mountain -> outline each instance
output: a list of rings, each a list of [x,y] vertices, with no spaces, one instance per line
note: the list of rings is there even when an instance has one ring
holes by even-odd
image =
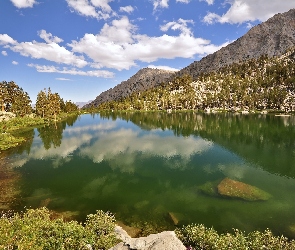
[[[267,55],[270,57],[283,55],[286,50],[295,46],[295,9],[288,10],[288,12],[277,14],[266,21],[252,28],[243,36],[232,43],[212,54],[208,55],[200,60],[194,62],[176,73],[167,71],[146,68],[139,71],[128,80],[123,82],[112,89],[110,89],[102,93],[91,103],[83,107],[97,106],[102,103],[108,101],[117,100],[130,95],[134,92],[140,92],[154,87],[165,81],[167,82],[172,81],[177,76],[190,75],[194,80],[203,72],[213,72],[225,66],[251,59],[256,59],[263,55]]]
[[[186,74],[190,75],[195,79],[202,72],[209,72],[217,70],[224,66],[254,58],[258,58],[262,55],[267,55],[270,57],[283,55],[282,54],[288,49],[295,46],[295,9],[292,9],[287,12],[281,14],[277,14],[266,21],[252,28],[243,36],[227,46],[222,48],[218,51],[203,58],[199,61],[195,61],[175,74],[179,76]]]
[[[87,102],[76,102],[75,104],[80,108],[81,108],[86,105],[92,102],[94,100],[91,100]]]
[[[144,68],[140,70],[128,80],[122,82],[113,88],[103,92],[98,96],[97,96],[95,100],[88,104],[82,108],[88,108],[92,106],[97,106],[102,103],[114,100],[118,100],[122,98],[126,97],[130,95],[134,92],[141,92],[152,88],[157,86],[166,81],[175,74],[175,72],[166,70],[148,68]]]

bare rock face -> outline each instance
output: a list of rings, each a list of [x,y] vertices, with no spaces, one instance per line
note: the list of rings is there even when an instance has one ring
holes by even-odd
[[[117,237],[123,241],[112,248],[109,250],[166,250],[185,250],[186,248],[182,243],[176,236],[174,232],[175,231],[165,231],[158,234],[152,234],[146,237],[135,238],[131,238],[121,227],[117,226],[115,230],[117,234]]]
[[[191,75],[194,79],[202,72],[209,72],[217,70],[221,67],[249,59],[253,58],[257,58],[263,55],[267,55],[270,57],[282,55],[289,48],[295,46],[295,9],[292,9],[287,12],[281,14],[277,14],[265,22],[258,25],[252,28],[243,36],[227,46],[222,48],[218,51],[205,57],[199,61],[195,61],[175,74],[179,76],[186,74]]]
[[[101,93],[95,100],[88,104],[83,107],[86,108],[93,106],[97,106],[102,103],[114,100],[118,100],[125,97],[130,96],[134,92],[141,92],[157,86],[164,82],[176,73],[173,71],[164,70],[148,68],[144,68],[140,70],[128,80],[122,82],[113,88]]]

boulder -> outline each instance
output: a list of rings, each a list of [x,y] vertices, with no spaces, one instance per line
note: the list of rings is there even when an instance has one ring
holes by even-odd
[[[237,198],[249,201],[268,200],[271,196],[270,194],[254,186],[238,181],[233,180],[229,178],[225,178],[218,184],[217,189],[219,194],[226,197],[233,198]]]
[[[0,122],[5,121],[7,121],[15,117],[16,116],[15,114],[10,112],[0,111]]]
[[[124,241],[120,243],[110,249],[111,250],[158,250],[166,249],[173,250],[185,250],[186,248],[182,243],[176,236],[174,232],[175,231],[166,231],[156,234],[152,234],[146,237],[135,238],[131,238],[127,233],[126,231],[121,228],[122,227],[117,226],[115,229],[118,239]]]

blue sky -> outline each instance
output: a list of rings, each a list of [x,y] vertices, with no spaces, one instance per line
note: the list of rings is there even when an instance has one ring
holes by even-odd
[[[14,81],[29,93],[33,104],[39,91],[49,87],[66,100],[71,100],[75,102],[92,100],[103,91],[113,87],[132,76],[140,69],[146,67],[178,70],[203,57],[208,54],[212,53],[243,35],[254,25],[266,20],[275,14],[284,12],[295,7],[295,0],[123,0],[0,0],[0,81]]]

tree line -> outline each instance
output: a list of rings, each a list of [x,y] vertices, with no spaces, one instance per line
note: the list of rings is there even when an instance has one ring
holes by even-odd
[[[127,97],[116,101],[105,102],[98,106],[98,110],[195,110],[216,109],[229,111],[230,110],[244,110],[251,111],[268,109],[273,110],[289,112],[295,111],[295,62],[294,57],[295,53],[295,49],[289,49],[283,56],[270,58],[266,56],[261,56],[260,58],[232,64],[210,73],[202,73],[195,79],[188,75],[178,77],[168,83],[164,83],[160,86],[143,92],[134,93]]]
[[[56,121],[58,115],[63,112],[66,113],[73,112],[78,110],[78,106],[72,102],[63,100],[58,93],[52,93],[50,88],[42,90],[38,93],[37,97],[36,106],[34,110],[31,105],[32,102],[27,92],[26,92],[13,81],[7,82],[3,80],[0,84],[0,99],[1,111],[12,112],[18,117],[22,117],[26,115],[34,114],[45,119],[55,119]]]

